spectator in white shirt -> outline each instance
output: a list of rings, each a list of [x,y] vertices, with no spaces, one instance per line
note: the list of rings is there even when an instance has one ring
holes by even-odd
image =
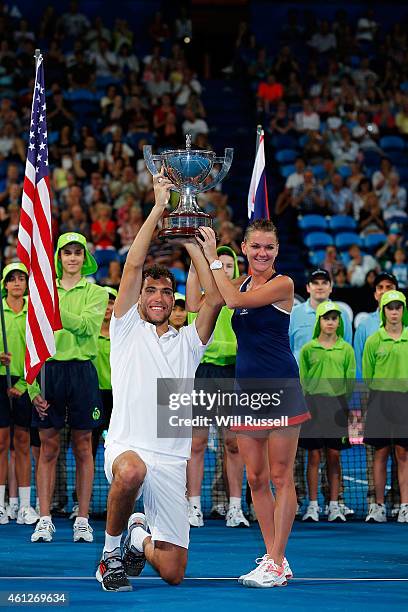
[[[384,219],[387,220],[394,216],[406,216],[406,204],[407,196],[406,189],[399,185],[399,175],[394,172],[390,172],[388,184],[382,190],[380,201],[380,205],[383,211]]]
[[[285,187],[292,190],[302,184],[303,184],[304,180],[305,166],[305,160],[301,157],[297,157],[295,161],[295,172],[294,172],[288,176],[286,182]]]
[[[320,126],[320,118],[318,114],[314,111],[309,99],[305,99],[303,102],[303,110],[295,114],[295,129],[299,132],[306,132],[310,130],[319,130]]]
[[[191,94],[194,93],[200,96],[202,89],[200,82],[195,78],[191,70],[186,67],[183,72],[183,78],[181,82],[175,82],[173,88],[173,92],[175,95],[175,102],[176,106],[180,107],[184,107],[187,103]]]
[[[347,126],[343,125],[340,129],[340,134],[341,138],[333,143],[331,147],[331,151],[334,157],[335,161],[337,165],[348,164],[356,161],[358,157],[359,153],[359,147],[356,142],[352,141],[350,132]]]
[[[191,133],[192,139],[193,144],[198,134],[208,134],[208,125],[204,119],[197,118],[195,114],[191,109],[187,108],[184,113],[185,119],[182,125],[182,129],[184,136]]]
[[[379,271],[379,266],[375,258],[370,255],[361,255],[360,247],[356,244],[352,244],[349,249],[349,254],[351,258],[349,265],[348,263],[347,272],[348,280],[351,285],[357,287],[364,286],[366,275],[369,271],[374,270]]]
[[[325,53],[331,50],[336,48],[337,44],[335,35],[330,31],[330,27],[328,21],[325,20],[321,22],[319,32],[314,34],[310,41],[309,40],[308,45],[315,49],[320,53]]]
[[[91,54],[91,59],[95,66],[97,76],[102,77],[112,76],[112,74],[116,73],[118,69],[117,60],[116,54],[109,50],[109,42],[104,38],[100,38],[98,41],[98,50]]]

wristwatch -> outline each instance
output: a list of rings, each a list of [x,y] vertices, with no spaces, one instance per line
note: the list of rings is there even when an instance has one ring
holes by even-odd
[[[210,264],[210,269],[213,270],[219,270],[223,268],[223,265],[221,261],[222,260],[216,259]]]

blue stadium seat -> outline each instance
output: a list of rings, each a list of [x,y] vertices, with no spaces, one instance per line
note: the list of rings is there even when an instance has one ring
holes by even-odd
[[[294,164],[287,164],[289,165],[284,165],[280,167],[280,171],[281,175],[285,178],[288,178],[288,176],[296,171]]]
[[[94,253],[94,257],[99,267],[100,266],[109,266],[109,263],[114,260],[118,260],[118,256],[116,250],[112,249],[96,249]]]
[[[368,149],[370,150],[368,150],[364,151],[364,164],[366,167],[373,168],[377,169],[380,166],[381,156],[377,151]]]
[[[313,176],[315,177],[315,179],[319,180],[323,179],[326,173],[326,172],[323,165],[319,164],[318,164],[312,167]]]
[[[298,154],[296,150],[292,149],[282,149],[277,152],[275,156],[276,161],[281,164],[288,164],[294,162]]]
[[[296,149],[298,146],[298,142],[296,138],[292,136],[288,135],[281,135],[280,134],[272,136],[272,145],[277,149]]]
[[[380,138],[379,145],[385,151],[405,150],[405,143],[402,137],[397,136],[393,136],[384,136]]]
[[[329,229],[334,233],[345,232],[351,232],[356,231],[357,225],[355,219],[349,216],[345,215],[335,215],[328,219]]]
[[[307,143],[309,139],[309,135],[307,134],[303,134],[303,135],[299,137],[298,142],[300,147],[303,149],[306,144]]]
[[[400,178],[400,182],[403,182],[408,181],[408,167],[400,166],[399,166],[396,168]]]
[[[309,260],[312,266],[316,267],[320,266],[325,257],[325,251],[323,250],[317,250],[315,251],[309,251]]]
[[[327,221],[324,216],[315,214],[300,216],[298,219],[298,225],[301,230],[305,233],[309,233],[315,231],[323,231],[323,232],[327,231]]]
[[[333,239],[331,235],[326,232],[313,232],[305,236],[304,242],[310,251],[311,250],[325,249],[328,246],[333,244]]]
[[[350,167],[346,165],[343,165],[337,168],[337,172],[341,175],[344,180],[345,180],[351,175],[351,171]]]
[[[334,241],[335,245],[340,251],[344,251],[348,249],[351,245],[356,244],[361,247],[362,241],[360,236],[356,233],[352,232],[343,232],[338,234],[334,237]]]
[[[371,234],[367,235],[364,239],[364,248],[370,253],[372,253],[382,246],[386,242],[387,237],[385,233],[381,233],[379,234]]]

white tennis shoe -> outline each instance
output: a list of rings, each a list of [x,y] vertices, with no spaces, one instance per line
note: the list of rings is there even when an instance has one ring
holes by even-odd
[[[247,587],[262,588],[271,588],[277,586],[287,586],[287,580],[283,566],[278,566],[273,560],[269,558],[259,564],[255,571],[252,572],[243,579],[242,584]]]
[[[248,527],[250,526],[248,521],[243,514],[242,509],[235,506],[230,506],[226,516],[226,527]]]
[[[40,517],[37,513],[34,508],[30,506],[22,507],[18,510],[17,520],[17,524],[22,524],[31,525],[36,523],[40,518]]]
[[[204,525],[203,514],[201,510],[197,507],[195,506],[189,506],[188,511],[188,519],[191,527],[203,527]]]
[[[262,557],[256,559],[257,567],[248,573],[243,575],[238,578],[238,583],[243,584],[244,580],[251,577],[254,573],[258,571],[260,566],[270,561],[269,555],[266,554]],[[293,578],[293,573],[285,556],[282,565],[285,575],[286,579],[289,580]]]
[[[44,542],[51,542],[53,538],[53,533],[55,533],[55,527],[51,521],[43,518],[39,520],[33,533],[31,536],[31,542],[38,542],[42,540]]]
[[[87,521],[82,521],[77,518],[74,523],[73,528],[73,541],[76,542],[82,541],[90,543],[93,542],[93,530]]]

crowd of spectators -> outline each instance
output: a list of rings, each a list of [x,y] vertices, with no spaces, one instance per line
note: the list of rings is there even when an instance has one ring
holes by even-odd
[[[356,235],[363,240],[338,254],[334,245],[328,246],[326,256],[321,262],[311,261],[311,266],[333,260],[328,266],[335,282],[343,285],[360,286],[366,283],[366,275],[373,270],[390,269],[396,274],[403,288],[407,286],[407,266],[405,260],[407,218],[408,152],[408,34],[402,23],[397,23],[388,31],[375,18],[373,10],[369,9],[354,22],[348,16],[346,10],[339,10],[331,23],[323,18],[320,22],[314,13],[300,9],[289,11],[287,24],[283,28],[280,48],[274,51],[258,44],[246,23],[241,24],[236,43],[234,65],[235,73],[245,73],[256,107],[259,121],[266,129],[270,155],[269,171],[282,186],[276,198],[275,214],[283,224],[296,227],[300,215],[317,214],[325,216],[346,215],[354,218]],[[369,234],[380,234],[384,239],[377,250],[366,252],[360,246]]]
[[[64,231],[79,231],[86,236],[101,266],[96,281],[116,285],[130,245],[152,205],[152,181],[143,159],[143,145],[151,143],[156,151],[182,146],[186,133],[192,134],[194,147],[211,149],[206,109],[201,98],[203,85],[189,64],[185,41],[193,37],[191,21],[183,9],[173,23],[166,23],[162,13],[156,13],[146,29],[149,53],[140,53],[130,24],[118,17],[111,28],[98,16],[91,22],[74,0],[66,13],[59,14],[57,7],[47,7],[35,32],[24,16],[9,11],[0,2],[0,215],[2,250],[6,263],[16,258],[16,244],[34,71],[33,52],[38,45],[43,50],[47,88],[47,112],[50,169],[53,194],[53,227],[55,236]],[[408,142],[408,36],[400,23],[386,32],[369,9],[355,24],[340,10],[333,22],[319,21],[311,12],[302,20],[296,11],[290,11],[279,48],[274,51],[258,44],[246,21],[239,26],[233,68],[236,78],[244,79],[254,98],[254,108],[267,133],[269,174],[283,185],[276,198],[275,215],[290,228],[302,214],[343,215],[353,217],[359,237],[378,234],[385,238],[375,251],[365,252],[360,242],[340,253],[333,244],[319,263],[328,266],[336,285],[364,285],[371,270],[388,269],[394,271],[404,288],[408,283],[408,269],[405,258],[407,216],[408,158],[403,150]],[[200,207],[214,216],[221,244],[231,245],[240,255],[241,228],[234,224],[234,212],[220,186],[199,196]],[[152,245],[151,256],[175,269],[181,291],[187,272],[182,250],[158,240]],[[397,136],[396,150],[382,147],[383,136]],[[280,158],[279,151],[290,155]]]
[[[62,232],[78,231],[85,235],[100,265],[96,280],[117,286],[120,279],[120,270],[130,246],[152,205],[152,181],[143,158],[143,145],[152,144],[155,151],[184,146],[186,133],[191,133],[194,147],[209,149],[206,110],[201,99],[202,85],[189,64],[186,41],[192,36],[191,21],[183,8],[173,23],[166,24],[162,13],[156,13],[146,29],[146,44],[151,50],[146,54],[134,52],[137,46],[132,29],[125,19],[117,18],[111,28],[98,16],[91,23],[76,1],[72,1],[66,13],[58,14],[58,7],[48,7],[39,21],[40,29],[34,32],[24,16],[11,14],[6,5],[0,3],[0,218],[3,251],[5,264],[16,258],[16,245],[34,72],[34,49],[42,47],[47,93],[47,112],[50,178],[53,194],[53,227],[55,238]],[[201,197],[201,206],[215,215],[217,227],[222,235],[227,234],[232,212],[227,205],[227,197],[218,187]],[[186,273],[186,264],[182,250],[157,241],[151,247],[156,261],[176,268],[179,289],[183,290]]]

